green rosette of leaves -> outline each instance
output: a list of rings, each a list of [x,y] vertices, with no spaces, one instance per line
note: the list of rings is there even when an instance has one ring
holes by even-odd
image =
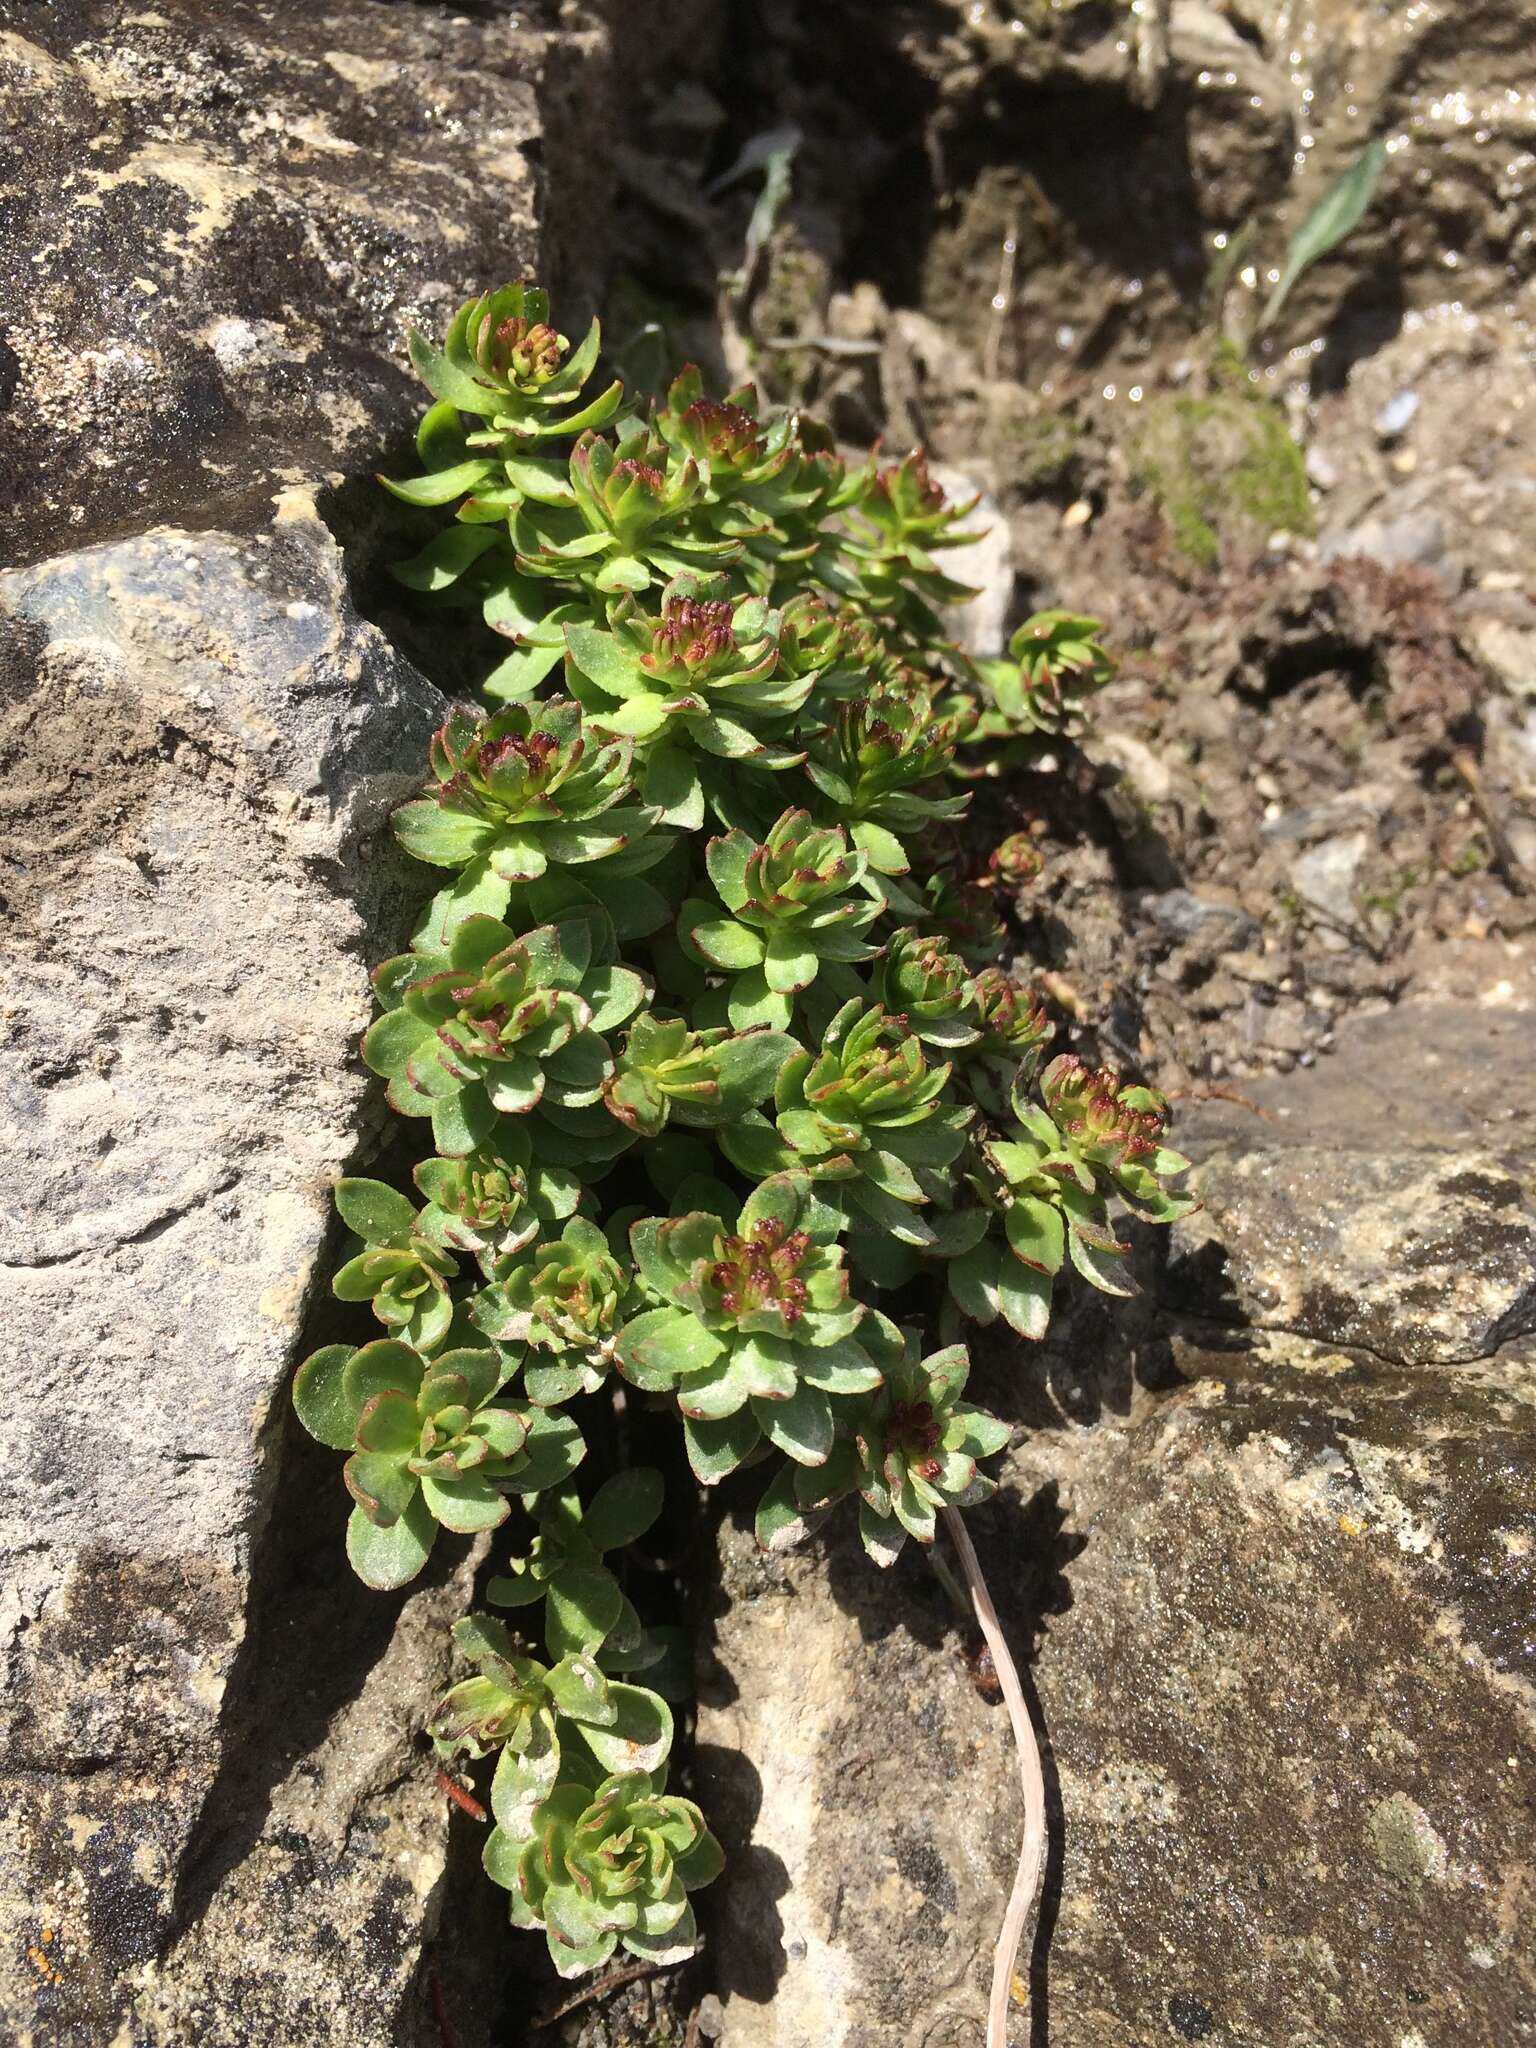
[[[489,1140],[500,1116],[524,1115],[546,1101],[572,1109],[598,1103],[614,1066],[604,1034],[634,1014],[649,993],[639,973],[612,963],[603,920],[579,915],[517,935],[498,919],[475,913],[458,924],[444,954],[408,954],[384,963],[373,976],[384,1011],[362,1042],[366,1064],[387,1079],[390,1105],[406,1116],[431,1116],[436,1145],[446,1155],[463,1156]]]
[[[584,408],[570,410],[596,365],[602,341],[596,320],[574,352],[566,337],[551,327],[548,295],[527,279],[486,294],[459,307],[440,351],[414,330],[408,340],[413,365],[439,404],[428,417],[421,436],[433,453],[446,452],[445,437],[460,426],[460,414],[480,423],[464,445],[509,454],[554,436],[569,436],[600,425],[618,410],[623,388],[616,381]],[[471,458],[478,475],[469,475],[447,491],[447,472],[436,464],[436,492],[423,489],[432,479],[403,484],[381,479],[394,494],[416,505],[438,505],[494,476],[493,454]]]
[[[523,1382],[530,1399],[541,1406],[552,1406],[598,1387],[608,1372],[613,1343],[628,1303],[632,1279],[628,1267],[614,1256],[605,1233],[581,1216],[571,1216],[558,1237],[530,1245],[497,1268],[496,1284],[478,1293],[469,1312],[474,1325],[499,1344],[528,1346]]]
[[[1037,996],[1000,969],[989,966],[975,976],[973,985],[978,1036],[964,1049],[957,1068],[962,1085],[988,1113],[999,1119],[1007,1116],[1013,1086],[1021,1075],[1027,1081],[1033,1077],[1043,1051],[1054,1035],[1054,1028]]]
[[[973,1046],[980,1039],[975,982],[963,962],[937,938],[905,930],[892,942],[882,963],[878,983],[880,999],[887,1012],[903,1018],[923,1044],[953,1050]]]
[[[409,336],[413,363],[437,400],[419,424],[416,447],[427,473],[404,480],[378,479],[393,495],[411,505],[436,508],[458,502],[456,523],[434,537],[414,559],[394,565],[393,573],[406,587],[429,594],[447,593],[467,572],[497,552],[512,566],[506,522],[526,499],[560,506],[573,500],[565,464],[537,454],[539,443],[597,428],[616,414],[623,394],[618,382],[584,404],[580,395],[599,357],[600,331],[595,321],[576,350],[549,323],[549,303],[543,290],[524,280],[461,306],[439,352],[416,331]]]
[[[687,1959],[698,1947],[697,1926],[687,1894],[711,1882],[723,1866],[723,1855],[696,1804],[663,1792],[664,1773],[629,1769],[595,1783],[563,1782],[531,1815],[523,1831],[498,1821],[483,1856],[488,1875],[510,1891],[512,1924],[545,1931],[554,1966],[563,1977],[577,1977],[603,1964],[619,1946],[650,1963],[667,1964]]]
[[[645,836],[657,819],[655,809],[621,803],[631,791],[632,747],[626,739],[599,740],[585,732],[581,705],[569,698],[511,705],[486,718],[457,709],[433,738],[430,763],[438,786],[429,795],[405,804],[393,815],[394,832],[409,853],[434,865],[472,870],[502,883],[535,881],[551,867],[612,860]],[[663,841],[654,850],[657,858],[666,851]]]
[[[875,957],[861,936],[880,913],[880,902],[858,892],[868,861],[839,828],[816,826],[805,809],[784,812],[760,844],[738,829],[709,841],[705,865],[720,904],[693,897],[683,903],[678,922],[678,937],[687,958],[730,978],[724,1005],[730,1024],[739,1030],[763,1023],[783,1030],[792,1020],[795,997],[811,987],[826,966],[835,971]]]
[[[671,1121],[693,1128],[719,1128],[756,1108],[771,1094],[777,1074],[799,1045],[789,1034],[762,1027],[739,1033],[723,1027],[694,1031],[680,1018],[659,1018],[649,1011],[636,1018],[602,1093],[612,1115],[642,1138],[658,1137]]]
[[[1186,1170],[1189,1161],[1163,1144],[1167,1105],[1154,1091],[1125,1084],[1109,1070],[1090,1068],[1073,1055],[1062,1055],[1040,1076],[1044,1107],[1030,1100],[1023,1080],[1015,1084],[1007,1134],[980,1143],[972,1183],[997,1220],[983,1241],[949,1262],[949,1291],[965,1314],[984,1325],[1001,1316],[1021,1334],[1038,1340],[1048,1325],[1055,1279],[1068,1261],[1085,1280],[1104,1293],[1128,1295],[1135,1291],[1123,1266],[1129,1249],[1111,1223],[1110,1200],[1117,1197],[1147,1221],[1167,1224],[1192,1211],[1196,1201],[1163,1188],[1162,1180]]]
[[[764,1181],[742,1206],[732,1226],[717,1213],[700,1212],[634,1223],[629,1236],[641,1282],[663,1305],[633,1316],[620,1333],[614,1351],[620,1372],[638,1388],[673,1396],[683,1418],[688,1455],[698,1478],[711,1485],[736,1468],[765,1436],[795,1461],[818,1466],[829,1456],[834,1438],[833,1402],[839,1397],[868,1391],[879,1383],[879,1373],[854,1336],[865,1310],[850,1294],[841,1248],[834,1240],[840,1220],[802,1176],[780,1175]]]
[[[386,1340],[360,1347],[329,1345],[306,1360],[296,1376],[292,1398],[300,1421],[320,1442],[350,1453],[343,1475],[355,1503],[347,1531],[347,1553],[360,1578],[378,1588],[400,1587],[418,1574],[430,1553],[439,1525],[464,1534],[495,1527],[507,1518],[511,1493],[535,1494],[563,1482],[585,1454],[580,1432],[567,1417],[509,1407],[495,1400],[511,1369],[494,1349],[453,1349],[426,1360],[404,1343]]]
[[[432,1350],[448,1333],[454,1311],[447,1284],[457,1275],[458,1265],[434,1227],[430,1212],[419,1212],[407,1198],[385,1184],[367,1178],[343,1178],[332,1191],[339,1215],[360,1242],[333,1277],[332,1292],[342,1301],[371,1303],[375,1315],[392,1333],[422,1352]]]
[[[473,1255],[488,1279],[496,1263],[523,1248],[549,1226],[574,1214],[582,1188],[574,1173],[562,1168],[536,1164],[527,1128],[519,1122],[501,1118],[487,1141],[462,1157],[434,1157],[416,1164],[412,1177],[428,1205],[420,1220],[420,1232],[435,1244]]]
[[[667,446],[696,464],[704,480],[706,502],[713,507],[743,503],[785,510],[811,502],[808,496],[781,481],[798,459],[794,418],[787,413],[766,424],[756,417],[756,389],[747,384],[716,400],[706,395],[698,366],[686,365],[669,386],[665,406],[658,410],[655,427]],[[760,514],[747,521],[749,531],[761,529]],[[729,522],[721,521],[722,530],[732,530]]]
[[[922,1248],[935,1243],[934,1229],[917,1211],[948,1191],[944,1172],[961,1153],[973,1110],[943,1100],[952,1070],[948,1062],[930,1066],[922,1040],[903,1020],[854,998],[831,1018],[818,1052],[800,1051],[783,1067],[775,1087],[773,1123],[754,1113],[721,1133],[722,1148],[738,1168],[753,1177],[794,1168],[837,1183],[837,1193],[856,1225]]]
[[[1011,1434],[1010,1426],[962,1399],[969,1373],[969,1355],[964,1345],[953,1345],[919,1359],[915,1341],[880,1316],[870,1331],[871,1347],[885,1374],[881,1389],[857,1402],[828,1464],[819,1470],[785,1466],[772,1482],[757,1512],[758,1540],[770,1551],[789,1547],[816,1526],[839,1500],[858,1494],[860,1536],[869,1555],[882,1567],[893,1563],[908,1536],[924,1543],[933,1542],[940,1508],[973,1506],[993,1494],[996,1483],[979,1471],[979,1461],[1003,1448]]]
[[[438,1755],[447,1762],[462,1754],[475,1758],[500,1751],[490,1799],[502,1839],[486,1855],[499,1861],[508,1839],[526,1842],[537,1809],[553,1795],[562,1777],[578,1776],[588,1781],[616,1768],[659,1768],[670,1749],[673,1732],[671,1712],[657,1693],[610,1680],[591,1651],[573,1650],[548,1666],[518,1651],[504,1622],[476,1613],[454,1625],[456,1647],[476,1666],[474,1673],[451,1688],[436,1705],[426,1725]]]
[[[1104,629],[1097,620],[1059,610],[1035,614],[1019,627],[1009,642],[1009,659],[979,664],[992,699],[968,737],[979,742],[1074,735],[1082,730],[1087,702],[1113,677],[1114,665],[1098,637]]]
[[[676,575],[733,561],[740,555],[740,541],[700,531],[692,516],[704,487],[702,474],[692,458],[679,459],[634,419],[617,423],[617,445],[591,433],[583,434],[570,454],[568,473],[571,501],[569,509],[525,503],[512,519],[511,533],[518,569],[526,576],[559,579],[598,594],[643,591]]]
[[[944,550],[968,545],[980,537],[976,529],[966,530],[962,523],[974,511],[977,498],[955,507],[929,472],[925,451],[917,448],[893,466],[867,470],[850,513],[846,555],[856,567],[855,595],[873,611],[892,615],[923,638],[943,640],[934,608],[967,602],[977,591],[945,574],[933,556]]]
[[[606,628],[580,619],[565,624],[570,689],[586,706],[593,729],[633,739],[637,747],[636,772],[641,795],[659,808],[663,822],[694,831],[704,823],[706,791],[730,771],[710,764],[747,762],[755,769],[781,771],[803,763],[805,750],[781,744],[793,717],[815,687],[816,675],[780,672],[775,615],[760,597],[732,597],[724,580],[684,576],[667,585],[659,618],[648,615],[628,596],[609,606]]]
[[[953,819],[964,813],[970,799],[921,788],[948,773],[955,752],[953,723],[934,714],[930,691],[915,675],[839,706],[831,724],[811,741],[805,770],[838,820],[847,822],[854,845],[866,854],[871,868],[884,877],[900,877],[910,872],[911,858],[902,836],[925,831],[936,821]]]

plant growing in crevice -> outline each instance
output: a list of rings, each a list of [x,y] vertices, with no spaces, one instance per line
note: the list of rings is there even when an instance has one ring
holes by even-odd
[[[759,1467],[761,1540],[776,1548],[852,1500],[866,1547],[881,1564],[993,1489],[981,1463],[1004,1447],[1009,1427],[965,1401],[967,1320],[1041,1336],[1062,1274],[1117,1292],[1127,1270],[1118,1210],[1163,1223],[1182,1213],[1160,1097],[1065,1054],[1041,1068],[1052,1026],[1008,954],[999,886],[1038,872],[1028,840],[966,862],[967,780],[1068,741],[1110,670],[1094,621],[1052,612],[1021,625],[1006,662],[981,674],[943,638],[936,610],[966,596],[941,563],[969,534],[917,452],[849,468],[814,422],[762,412],[748,387],[714,401],[689,370],[643,418],[614,385],[587,402],[598,337],[570,349],[533,284],[490,292],[457,315],[441,351],[416,337],[412,357],[435,398],[418,440],[425,473],[389,486],[409,503],[452,516],[397,573],[429,603],[477,607],[513,650],[434,739],[425,791],[395,814],[400,843],[441,875],[407,952],[383,963],[364,1054],[408,1128],[432,1140],[413,1173],[420,1204],[378,1181],[342,1181],[336,1200],[359,1242],[334,1284],[386,1326],[382,1341],[327,1346],[300,1368],[293,1399],[305,1428],[346,1456],[352,1563],[371,1585],[402,1586],[422,1568],[440,1526],[495,1541],[487,1604],[454,1630],[471,1667],[428,1718],[443,1761],[495,1758],[486,1868],[568,1975],[624,1949],[651,1962],[691,1953],[697,1936],[689,1894],[715,1876],[721,1856],[696,1806],[667,1788],[676,1659],[632,1597],[623,1555],[662,1511],[660,1475],[621,1468],[582,1501],[573,1481],[587,1444],[613,1441],[614,1395],[676,1417],[699,1482]]]

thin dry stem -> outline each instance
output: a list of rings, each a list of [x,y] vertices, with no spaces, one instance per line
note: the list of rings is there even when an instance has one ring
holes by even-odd
[[[941,1510],[969,1589],[976,1617],[989,1648],[1005,1700],[1017,1749],[1024,1800],[1024,1831],[1016,1874],[995,1950],[987,2032],[987,2048],[1007,2048],[1009,2003],[1017,1956],[1040,1883],[1046,1847],[1045,1792],[1040,1755],[1020,1678],[962,1515],[952,1507]]]

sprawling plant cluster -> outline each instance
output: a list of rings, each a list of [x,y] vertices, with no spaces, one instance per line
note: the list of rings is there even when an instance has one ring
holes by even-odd
[[[455,515],[398,574],[447,608],[474,608],[509,644],[478,708],[457,708],[434,740],[428,789],[394,819],[402,845],[444,874],[408,952],[377,968],[379,1012],[362,1048],[396,1111],[431,1132],[412,1196],[372,1180],[343,1180],[337,1206],[358,1243],[333,1284],[384,1326],[372,1342],[324,1348],[299,1370],[295,1406],[311,1434],[346,1454],[350,1560],[369,1585],[397,1588],[423,1567],[438,1531],[493,1531],[520,1500],[534,1534],[485,1594],[530,1631],[476,1613],[455,1632],[474,1669],[435,1709],[430,1730],[444,1761],[497,1753],[486,1867],[570,1975],[624,1948],[652,1960],[685,1955],[696,1941],[688,1892],[716,1874],[720,1854],[695,1805],[666,1792],[665,1634],[647,1629],[605,1557],[641,1536],[663,1506],[658,1474],[625,1470],[583,1500],[575,1485],[591,1403],[613,1377],[680,1419],[688,1460],[703,1485],[761,1464],[760,1540],[776,1548],[853,1499],[865,1547],[880,1564],[992,1489],[979,1464],[1006,1442],[1008,1427],[966,1402],[965,1320],[1042,1336],[1062,1271],[1123,1292],[1119,1206],[1157,1222],[1181,1214],[1161,1099],[1067,1055],[1043,1064],[1053,1027],[1008,967],[994,885],[1033,872],[1028,840],[1005,842],[991,876],[968,878],[953,827],[970,799],[955,780],[1071,723],[1108,666],[1091,621],[1051,613],[1030,621],[985,678],[945,641],[937,609],[969,595],[939,564],[968,534],[918,454],[849,467],[810,420],[760,414],[750,387],[711,400],[691,369],[646,413],[614,387],[585,400],[599,336],[570,349],[534,286],[517,283],[462,309],[441,352],[414,337],[413,360],[435,399],[417,437],[425,473],[390,490]]]

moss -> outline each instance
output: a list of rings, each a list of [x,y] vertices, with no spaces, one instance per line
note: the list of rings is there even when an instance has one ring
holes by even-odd
[[[1315,527],[1302,452],[1291,437],[1280,407],[1247,391],[1228,388],[1206,398],[1167,398],[1149,405],[1128,451],[1133,477],[1158,502],[1180,550],[1197,563],[1214,567],[1224,544],[1251,552],[1259,549],[1276,529],[1309,536]]]

